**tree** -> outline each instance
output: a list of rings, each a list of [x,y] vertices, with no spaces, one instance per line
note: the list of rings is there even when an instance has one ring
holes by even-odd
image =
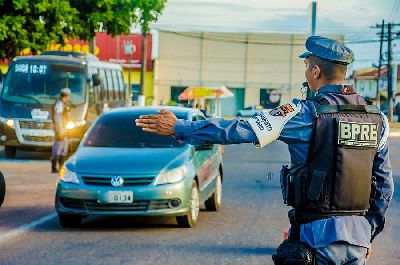
[[[83,24],[84,31],[78,32],[78,36],[82,39],[89,40],[95,36],[96,31],[104,31],[113,36],[121,34],[129,34],[131,24],[136,22],[136,18],[133,11],[140,0],[133,1],[131,0],[84,0],[86,1],[78,0],[69,0],[72,7],[74,7],[78,12],[79,21]]]
[[[166,2],[166,0],[138,0],[135,14],[137,18],[137,21],[141,28],[142,36],[142,55],[141,59],[142,67],[141,65],[140,87],[140,91],[141,95],[144,95],[145,78],[145,74],[147,66],[147,38],[150,31],[150,24],[157,21],[163,10]]]
[[[78,11],[71,7],[68,0],[47,1],[39,0],[0,0],[0,8],[1,12],[0,21],[0,60],[7,59],[11,59],[20,54],[23,49],[28,48],[35,54],[44,50],[51,41],[55,41],[59,43],[64,43],[64,37],[73,37],[76,32],[83,32],[84,30],[77,19]]]

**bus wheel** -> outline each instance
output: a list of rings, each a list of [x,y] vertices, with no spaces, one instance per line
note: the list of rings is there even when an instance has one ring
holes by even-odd
[[[17,148],[15,147],[9,146],[5,146],[5,157],[8,158],[15,158],[17,150]]]

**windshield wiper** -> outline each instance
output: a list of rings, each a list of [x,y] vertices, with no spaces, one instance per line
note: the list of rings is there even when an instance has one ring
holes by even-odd
[[[14,95],[16,96],[24,98],[28,98],[33,100],[37,103],[42,107],[43,107],[43,106],[40,100],[37,98],[33,96],[22,94],[16,94],[18,95]]]

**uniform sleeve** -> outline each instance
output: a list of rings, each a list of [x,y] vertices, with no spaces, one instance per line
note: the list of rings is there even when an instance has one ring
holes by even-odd
[[[59,101],[58,100],[54,107],[54,119],[55,125],[54,123],[55,132],[57,133],[61,133],[63,130],[62,124],[63,124],[62,118],[62,114],[64,109],[63,103]]]
[[[206,143],[225,144],[254,143],[257,139],[256,136],[247,121],[237,119],[233,120],[217,119],[212,119],[201,121],[190,121],[178,119],[175,126],[175,135],[178,140],[183,140],[188,143],[195,145],[206,144]]]
[[[315,107],[311,101],[299,101],[301,108],[299,112],[286,123],[278,139],[286,143],[286,144],[307,143],[311,141],[313,122],[313,116],[315,111]]]
[[[372,233],[371,241],[384,229],[385,219],[385,214],[393,195],[394,189],[394,184],[392,174],[392,170],[389,157],[389,149],[387,141],[387,137],[389,132],[389,125],[385,116],[382,113],[383,121],[383,127],[381,140],[378,151],[375,156],[373,164],[373,175],[376,179],[376,190],[375,195],[372,201],[371,201],[369,210],[366,216],[367,219],[371,225]]]

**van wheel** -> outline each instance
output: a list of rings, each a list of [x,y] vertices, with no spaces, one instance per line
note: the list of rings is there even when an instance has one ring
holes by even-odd
[[[6,190],[5,182],[3,174],[0,171],[0,207],[4,201],[5,194]]]
[[[4,151],[5,149],[5,157],[8,158],[15,158],[17,149],[16,147],[9,146],[5,146]]]
[[[208,211],[217,211],[221,210],[222,206],[222,183],[221,174],[219,170],[216,178],[215,185],[215,190],[211,197],[205,201],[205,206]]]
[[[80,226],[82,220],[82,216],[78,215],[60,214],[58,214],[58,218],[60,223],[62,227],[67,228],[75,228]]]
[[[190,210],[188,214],[183,216],[176,216],[176,219],[179,227],[187,228],[191,228],[195,226],[199,215],[200,209],[200,201],[199,192],[196,181],[193,181],[192,184],[191,196],[190,201]]]

